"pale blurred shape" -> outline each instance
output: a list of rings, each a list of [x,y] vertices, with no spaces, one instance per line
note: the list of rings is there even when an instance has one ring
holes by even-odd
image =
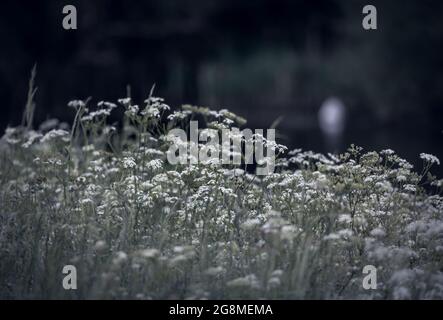
[[[345,107],[341,100],[337,98],[333,97],[324,101],[319,111],[318,115],[318,119],[320,128],[325,135],[330,136],[337,136],[341,135],[344,130],[346,113]]]

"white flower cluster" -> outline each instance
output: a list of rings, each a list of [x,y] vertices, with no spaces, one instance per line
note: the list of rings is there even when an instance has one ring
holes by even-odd
[[[443,214],[442,181],[429,174],[432,165],[440,162],[434,155],[422,154],[424,169],[415,173],[411,164],[390,150],[365,153],[355,145],[341,155],[326,155],[298,149],[286,153],[286,147],[263,137],[259,132],[250,136],[254,141],[283,154],[272,173],[261,176],[241,164],[194,160],[191,153],[187,163],[171,164],[167,159],[171,141],[188,150],[195,147],[198,152],[221,150],[223,155],[231,157],[242,154],[233,148],[223,148],[223,141],[211,146],[167,136],[168,130],[182,126],[197,113],[212,130],[229,129],[244,122],[242,118],[227,110],[215,111],[203,107],[183,106],[182,110],[169,113],[169,108],[162,99],[150,96],[141,109],[129,98],[118,100],[126,112],[122,128],[110,126],[106,120],[116,104],[102,101],[97,104],[98,110],[89,112],[84,101],[70,102],[77,115],[72,129],[64,127],[57,121],[48,122],[37,131],[8,127],[0,143],[4,156],[0,157],[0,276],[0,298],[65,298],[67,293],[54,280],[61,265],[68,261],[82,269],[82,280],[89,284],[80,291],[78,297],[155,299],[262,298],[283,299],[322,298],[353,299],[443,299],[442,259],[443,255]],[[380,280],[377,290],[366,290],[361,286],[363,266],[375,265]],[[229,139],[245,139],[239,133],[231,130]]]
[[[420,158],[427,162],[431,164],[435,164],[440,165],[440,160],[435,156],[431,154],[423,153],[421,153],[420,156]]]

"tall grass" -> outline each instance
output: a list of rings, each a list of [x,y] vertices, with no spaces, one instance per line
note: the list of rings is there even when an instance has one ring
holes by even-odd
[[[243,166],[222,165],[211,162],[192,165],[172,165],[165,159],[171,142],[166,137],[169,130],[178,127],[185,128],[191,119],[198,119],[209,127],[221,129],[240,125],[245,120],[226,110],[217,111],[190,106],[171,112],[163,100],[151,95],[140,108],[129,98],[119,100],[119,104],[100,102],[92,109],[91,100],[68,103],[76,117],[72,127],[68,128],[56,120],[48,120],[37,130],[32,129],[34,84],[32,79],[23,126],[7,129],[0,144],[0,298],[144,299],[185,298],[249,298],[330,299],[353,298],[372,299],[443,298],[443,219],[442,182],[429,173],[431,166],[440,162],[433,155],[422,154],[424,168],[418,172],[391,150],[365,153],[355,145],[342,155],[326,155],[294,149],[278,160],[276,172],[264,177],[245,171]],[[77,267],[78,290],[65,290],[62,285],[64,264]],[[365,290],[362,285],[364,265],[374,265],[377,269],[377,290]],[[123,128],[111,127],[106,119],[116,107],[124,108]],[[204,144],[199,144],[200,151],[208,147]]]

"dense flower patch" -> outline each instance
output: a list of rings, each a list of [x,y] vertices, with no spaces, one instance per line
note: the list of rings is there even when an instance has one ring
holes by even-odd
[[[226,110],[214,111],[207,108],[187,106],[172,112],[162,99],[150,96],[143,106],[135,105],[130,98],[120,99],[119,104],[100,102],[90,111],[89,101],[73,101],[68,104],[76,114],[72,127],[52,119],[42,124],[38,130],[22,127],[8,128],[0,143],[0,298],[129,298],[146,299],[169,298],[318,298],[325,299],[348,298],[397,299],[420,298],[443,299],[443,213],[442,182],[431,175],[429,169],[440,161],[432,155],[422,154],[423,168],[418,171],[391,150],[364,153],[362,149],[354,146],[342,155],[326,155],[300,150],[289,151],[277,158],[275,173],[260,177],[241,165],[224,165],[214,162],[171,165],[166,159],[171,141],[167,137],[168,130],[178,127],[185,128],[191,119],[197,119],[208,127],[219,130],[245,124],[244,119]],[[67,291],[61,286],[63,265],[74,265],[78,271],[78,290]],[[364,265],[377,267],[377,290],[365,290],[362,285]],[[122,128],[110,126],[106,118],[118,107],[125,108]],[[207,146],[198,144],[200,150]]]

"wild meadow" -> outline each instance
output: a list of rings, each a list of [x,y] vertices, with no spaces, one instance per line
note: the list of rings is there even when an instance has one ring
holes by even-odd
[[[431,174],[431,167],[439,164],[439,159],[429,154],[420,154],[424,166],[417,168],[391,150],[367,152],[353,145],[344,154],[319,154],[311,151],[289,150],[280,145],[274,173],[262,176],[256,175],[252,166],[219,164],[213,161],[190,164],[169,164],[167,154],[172,142],[166,135],[172,128],[186,128],[192,118],[215,130],[245,125],[244,119],[226,110],[215,111],[207,108],[186,105],[174,111],[162,100],[152,95],[140,106],[129,97],[114,102],[71,101],[65,109],[76,117],[71,126],[52,119],[33,129],[33,113],[38,111],[32,101],[34,91],[30,90],[22,125],[8,128],[0,141],[0,298],[5,299],[232,299],[443,299],[443,182]],[[62,285],[64,265],[74,265],[77,270],[77,290],[65,290]],[[367,264],[377,269],[377,288],[367,290],[362,285],[365,275],[362,271]],[[123,119],[113,126],[108,119],[115,109],[123,110]],[[204,143],[199,143],[199,151],[207,147]]]

